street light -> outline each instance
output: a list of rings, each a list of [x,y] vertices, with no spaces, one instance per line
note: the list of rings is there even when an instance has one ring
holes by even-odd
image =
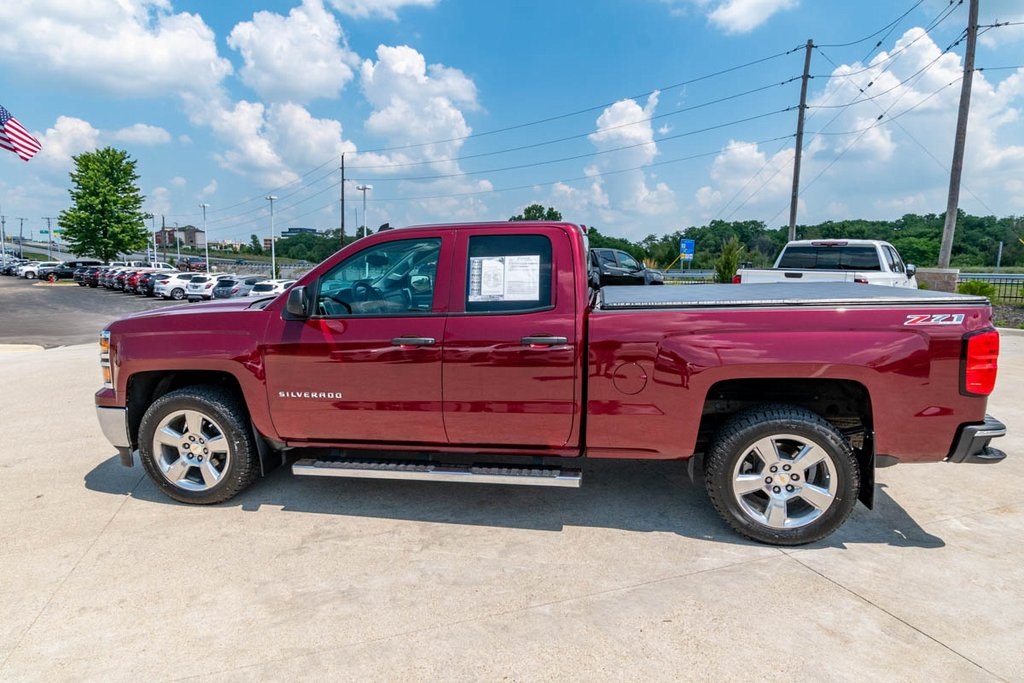
[[[209,249],[209,242],[207,233],[206,210],[210,205],[207,203],[200,203],[199,206],[202,210],[203,216],[203,226],[205,250],[206,272],[210,274]]]
[[[273,202],[278,198],[273,195],[269,195],[264,198],[270,202],[271,232],[271,272],[272,278],[277,278],[276,263],[275,235]]]
[[[364,237],[368,232],[368,226],[366,216],[366,192],[373,189],[373,186],[368,184],[363,184],[356,187],[357,190],[362,192],[363,198],[363,217]]]

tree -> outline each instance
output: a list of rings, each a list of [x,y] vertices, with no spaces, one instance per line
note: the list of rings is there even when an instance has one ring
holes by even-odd
[[[255,255],[263,255],[263,249],[262,244],[259,238],[256,234],[251,234],[250,239],[250,243],[249,247],[251,251]]]
[[[510,217],[509,221],[562,221],[562,214],[552,207],[546,208],[539,204],[531,204],[525,208],[522,214]]]
[[[60,212],[58,223],[71,250],[76,255],[94,257],[109,263],[120,255],[145,249],[150,238],[144,222],[147,214],[142,211],[143,196],[137,185],[136,163],[125,151],[107,147],[74,156],[75,168],[70,174],[73,187],[69,191],[71,198],[71,207]]]

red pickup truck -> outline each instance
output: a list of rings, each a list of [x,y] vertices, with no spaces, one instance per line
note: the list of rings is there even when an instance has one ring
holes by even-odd
[[[95,397],[101,428],[129,466],[135,451],[155,484],[174,500],[214,504],[229,499],[276,465],[290,462],[294,474],[564,486],[580,486],[582,457],[688,461],[691,475],[703,479],[713,506],[737,532],[763,542],[790,546],[820,539],[842,525],[858,499],[871,508],[875,467],[903,461],[997,462],[1005,455],[988,444],[1006,428],[985,412],[994,385],[999,343],[986,298],[843,283],[591,288],[585,231],[573,224],[537,222],[423,226],[383,232],[361,239],[324,261],[278,298],[224,301],[145,313],[113,322],[100,336],[104,386]]]

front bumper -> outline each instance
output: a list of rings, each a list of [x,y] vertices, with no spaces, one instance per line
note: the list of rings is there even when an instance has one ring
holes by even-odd
[[[991,439],[1006,435],[1006,426],[991,415],[986,415],[984,423],[979,425],[968,425],[963,427],[951,453],[947,459],[948,462],[959,463],[992,463],[1001,461],[1006,457],[1005,453],[989,446]]]
[[[125,408],[96,406],[97,415],[101,430],[106,438],[117,449],[123,465],[132,466],[132,448],[127,426],[127,412]]]

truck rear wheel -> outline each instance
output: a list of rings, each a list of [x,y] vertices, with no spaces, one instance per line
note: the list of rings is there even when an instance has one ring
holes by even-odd
[[[859,466],[850,444],[832,424],[813,412],[790,405],[765,405],[736,414],[722,426],[705,459],[705,483],[712,504],[725,521],[742,535],[761,542],[777,545],[798,545],[817,541],[829,535],[845,522],[856,502],[859,489]]]
[[[250,485],[257,478],[259,470],[258,452],[252,432],[245,418],[245,408],[230,392],[216,386],[193,386],[167,393],[152,404],[142,418],[139,435],[140,458],[148,475],[166,495],[181,502],[197,504],[213,504],[228,500]]]

